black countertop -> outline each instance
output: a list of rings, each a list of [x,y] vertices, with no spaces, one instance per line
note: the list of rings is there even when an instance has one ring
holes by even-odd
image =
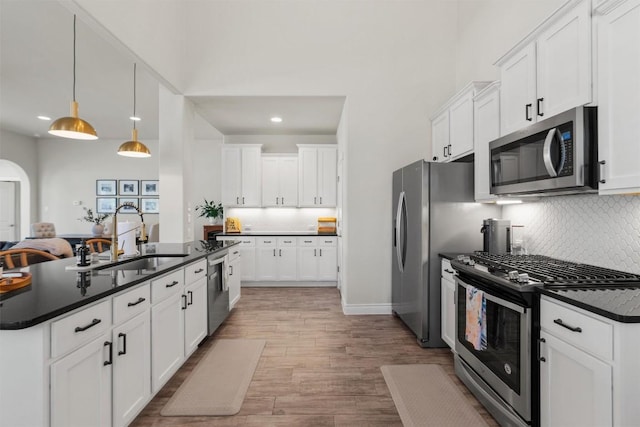
[[[225,251],[238,242],[219,242],[214,248],[201,241],[186,243],[156,243],[143,245],[141,255],[172,256],[176,259],[149,270],[129,270],[107,271],[96,269],[87,271],[84,275],[77,271],[66,270],[66,266],[75,266],[76,258],[69,258],[35,264],[28,267],[10,271],[27,271],[32,274],[32,283],[25,287],[0,295],[0,329],[21,329],[30,327],[129,288],[214,253]]]
[[[306,236],[311,237],[335,237],[338,235],[335,233],[320,233],[316,232],[294,231],[247,231],[249,232],[233,233],[219,233],[214,236],[227,237],[243,237],[266,236],[287,236],[302,237]]]

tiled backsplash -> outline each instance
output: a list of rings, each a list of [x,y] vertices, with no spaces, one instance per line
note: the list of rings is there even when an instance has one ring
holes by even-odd
[[[640,196],[616,196],[574,195],[568,196],[544,197],[538,202],[516,205],[507,205],[503,207],[503,218],[510,219],[513,225],[525,225],[525,245],[529,254],[538,254],[640,274]]]
[[[227,208],[225,211],[225,217],[239,217],[243,231],[310,231],[317,230],[318,221],[318,217],[336,217],[336,208]]]

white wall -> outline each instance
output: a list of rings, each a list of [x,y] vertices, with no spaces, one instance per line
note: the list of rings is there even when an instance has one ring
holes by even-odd
[[[29,232],[30,223],[38,221],[39,217],[38,201],[39,187],[38,176],[39,178],[38,165],[38,147],[37,140],[34,138],[23,136],[7,130],[0,130],[0,158],[14,163],[20,167],[26,175],[28,182],[21,180],[20,189],[21,206],[20,219],[20,232],[18,237],[21,238],[28,236]],[[19,175],[12,171],[12,175],[17,181]]]
[[[529,33],[548,16],[567,1],[565,0],[458,0],[458,24],[456,62],[456,89],[460,89],[472,80],[499,80],[499,70],[493,64]]]
[[[39,220],[54,223],[58,234],[89,233],[91,229],[91,224],[77,220],[84,215],[83,206],[90,208],[95,212],[96,194],[96,179],[114,179],[151,180],[158,179],[158,141],[144,139],[144,135],[140,134],[139,138],[151,151],[152,157],[144,159],[130,158],[117,155],[117,149],[125,140],[107,140],[87,141],[59,139],[42,139],[38,141],[38,164],[40,188],[42,189],[39,200],[41,214]],[[147,224],[158,223],[158,214],[146,214],[144,217]],[[119,218],[137,221],[139,216],[128,214],[119,215]],[[82,206],[73,206],[74,201],[82,201]],[[162,187],[160,187],[160,196],[162,204]]]
[[[197,240],[203,238],[203,226],[208,224],[207,218],[202,217],[198,217],[198,212],[195,211],[195,207],[203,203],[205,198],[209,201],[213,200],[217,202],[221,202],[221,147],[223,142],[222,138],[215,140],[196,140],[194,144],[193,168],[195,179],[194,177],[191,205],[192,209],[191,214],[194,226],[194,238]]]

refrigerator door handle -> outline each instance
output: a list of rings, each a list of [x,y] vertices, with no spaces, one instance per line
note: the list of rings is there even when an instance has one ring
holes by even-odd
[[[396,253],[399,271],[402,272],[404,271],[404,259],[403,255],[405,242],[401,233],[403,228],[402,225],[406,226],[407,224],[402,224],[403,220],[404,204],[406,203],[405,194],[404,190],[399,196],[397,211],[396,216],[396,225],[395,229],[396,233]]]

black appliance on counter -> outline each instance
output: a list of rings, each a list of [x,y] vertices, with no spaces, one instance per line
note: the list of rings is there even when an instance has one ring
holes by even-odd
[[[535,292],[537,288],[556,289],[593,289],[626,286],[640,286],[640,276],[609,269],[536,255],[515,255],[477,252],[468,256],[460,256],[450,262],[456,273],[456,298],[457,302],[455,356],[454,362],[456,374],[501,425],[520,426],[539,425],[539,375],[538,352],[539,326],[539,294]],[[471,300],[479,291],[483,297],[485,333],[480,343],[467,337],[467,300]]]

